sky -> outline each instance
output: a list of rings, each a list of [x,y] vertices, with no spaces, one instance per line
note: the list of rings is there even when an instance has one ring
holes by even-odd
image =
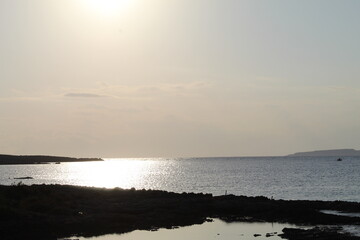
[[[306,0],[302,1],[288,0],[63,0],[0,0],[0,153],[13,154],[43,154],[82,157],[198,157],[217,156],[265,156],[286,155],[294,152],[340,148],[359,148],[360,138],[360,16],[360,0]]]

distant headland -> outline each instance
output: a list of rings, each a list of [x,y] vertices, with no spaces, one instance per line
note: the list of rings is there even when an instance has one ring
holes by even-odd
[[[332,150],[323,150],[304,152],[300,152],[288,155],[288,156],[293,157],[308,157],[306,156],[313,157],[325,157],[329,156],[334,157],[343,157],[356,156],[360,156],[360,152],[359,150],[349,149],[334,149]]]
[[[0,165],[4,165],[23,164],[41,164],[56,163],[58,164],[62,162],[77,162],[96,161],[103,161],[103,159],[99,158],[79,158],[65,157],[55,156],[33,155],[8,155],[0,154]]]

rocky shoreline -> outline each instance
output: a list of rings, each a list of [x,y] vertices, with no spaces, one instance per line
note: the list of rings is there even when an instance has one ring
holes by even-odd
[[[318,240],[339,240],[343,239],[350,240],[356,240],[360,239],[359,237],[353,236],[350,235],[345,233],[341,233],[341,228],[339,227],[314,227],[310,229],[285,228],[283,229],[283,233],[278,235],[283,238],[291,240],[315,239]]]
[[[169,228],[203,223],[210,218],[218,218],[228,222],[240,221],[245,222],[278,222],[310,225],[315,227],[310,229],[284,229],[282,237],[290,240],[305,239],[334,239],[338,240],[347,239],[355,240],[360,238],[344,234],[333,228],[315,228],[319,225],[325,226],[346,224],[347,225],[360,225],[360,217],[342,216],[322,213],[321,210],[330,210],[360,213],[360,203],[336,201],[295,201],[275,200],[264,197],[250,197],[229,195],[223,196],[212,196],[211,194],[175,193],[153,190],[140,190],[106,189],[58,185],[19,185],[17,186],[0,186],[0,239],[52,239],[63,238],[76,235],[87,236],[96,236],[113,233],[123,233],[135,230],[152,230],[160,228]]]

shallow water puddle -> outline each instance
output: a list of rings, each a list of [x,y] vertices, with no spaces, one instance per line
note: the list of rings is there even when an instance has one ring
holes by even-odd
[[[355,217],[360,217],[360,213],[348,212],[344,212],[332,210],[321,210],[320,212],[327,214],[336,215],[342,216]]]
[[[348,233],[355,236],[359,236],[360,238],[360,227],[357,225],[341,225],[342,230],[340,232],[344,233]],[[320,212],[327,214],[343,216],[352,217],[360,217],[360,213],[356,212],[344,212],[332,210],[321,210]]]
[[[283,239],[276,234],[281,234],[284,227],[296,227],[296,225],[276,223],[248,223],[240,222],[228,223],[214,218],[214,222],[209,222],[199,225],[195,225],[173,229],[160,229],[157,231],[148,231],[138,230],[124,234],[112,234],[88,238],[80,237],[68,238],[66,239],[93,240],[137,240],[141,239],[152,240],[169,240],[167,239],[176,240],[191,239],[202,240],[214,239],[223,240],[231,240],[235,239],[252,240],[254,239],[259,240],[265,239],[274,240],[278,240]],[[254,236],[254,234],[260,234],[260,236]],[[266,236],[266,234],[271,234],[271,236]]]

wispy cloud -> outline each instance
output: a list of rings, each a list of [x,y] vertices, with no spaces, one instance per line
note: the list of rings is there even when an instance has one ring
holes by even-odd
[[[80,98],[95,98],[104,97],[106,96],[102,95],[91,93],[68,93],[64,95],[65,97]]]
[[[0,101],[6,102],[25,101],[60,101],[66,99],[104,99],[141,100],[146,100],[176,95],[181,96],[185,96],[197,94],[201,94],[203,91],[212,87],[211,83],[199,81],[191,82],[165,84],[152,84],[130,85],[112,85],[105,83],[98,84],[99,86],[91,88],[73,88],[51,89],[41,89],[35,92],[23,91],[24,90],[13,89],[8,96],[0,96]]]
[[[171,95],[188,95],[201,93],[202,91],[211,87],[213,85],[210,83],[198,81],[197,82],[193,82],[165,84],[152,84],[130,85],[113,85],[102,83],[96,88],[72,89],[64,89],[65,94],[62,96],[73,98],[92,98],[105,97],[119,99],[128,99],[147,100],[151,98],[155,98],[164,97]]]

